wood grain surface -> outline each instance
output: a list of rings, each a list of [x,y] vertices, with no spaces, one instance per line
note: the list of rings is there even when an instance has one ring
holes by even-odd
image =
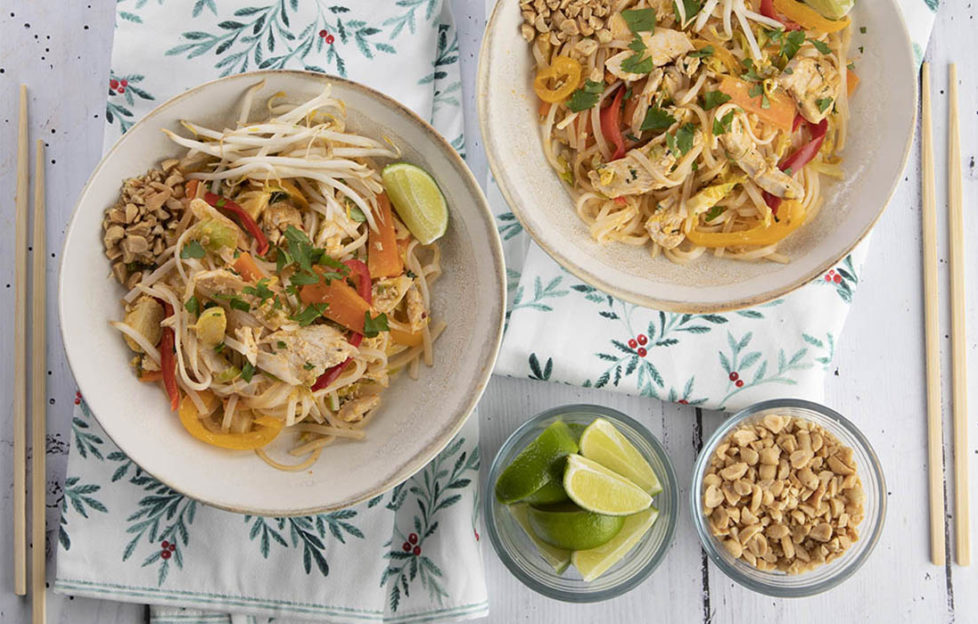
[[[884,466],[888,490],[888,514],[881,542],[864,568],[843,585],[814,599],[776,600],[739,588],[704,558],[684,505],[675,543],[659,571],[624,597],[596,605],[567,605],[537,596],[508,573],[487,544],[484,554],[491,604],[490,623],[672,622],[677,623],[791,622],[796,624],[853,622],[978,623],[978,567],[931,566],[928,539],[926,426],[920,224],[919,146],[914,153],[895,198],[873,233],[871,252],[827,381],[827,403],[859,424],[874,445]],[[18,84],[27,83],[31,88],[32,138],[46,140],[48,164],[48,396],[48,576],[54,578],[54,549],[75,387],[63,355],[55,308],[56,279],[64,229],[79,191],[100,157],[115,1],[6,0],[0,12],[0,286],[0,354],[0,562],[0,623],[29,622],[29,601],[12,594],[11,470],[13,311],[13,202]],[[523,380],[494,378],[480,408],[484,467],[510,432],[528,416],[555,405],[589,401],[618,409],[642,421],[662,440],[673,459],[681,483],[687,484],[701,442],[720,424],[723,415],[612,393]],[[946,192],[942,173],[946,171],[947,63],[959,63],[966,267],[978,266],[978,175],[975,168],[978,133],[978,58],[974,55],[975,5],[948,0],[943,4],[926,58],[932,63],[938,214],[940,280],[947,285]],[[476,61],[486,14],[484,0],[452,0],[459,29],[469,162],[478,179],[485,180],[486,168],[473,101]],[[48,593],[48,622],[67,624],[136,624],[147,620],[145,606],[64,597]],[[971,325],[967,343],[971,395],[978,391],[978,283],[970,272],[967,318]],[[972,501],[977,499],[975,411],[969,421]],[[945,464],[951,468],[950,420],[945,420]],[[949,342],[941,332],[942,369],[949,372]],[[944,374],[944,415],[948,418],[949,378]],[[941,304],[942,327],[948,327],[948,306]],[[948,515],[953,511],[953,496],[945,503]]]

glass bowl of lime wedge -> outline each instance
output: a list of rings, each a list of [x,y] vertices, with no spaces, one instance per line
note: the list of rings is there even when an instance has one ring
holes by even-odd
[[[679,512],[678,487],[673,465],[661,443],[641,424],[616,410],[594,405],[568,405],[541,412],[514,431],[499,450],[491,466],[484,502],[487,531],[492,545],[505,566],[528,587],[548,597],[571,602],[595,602],[624,594],[646,579],[662,561],[673,540]]]

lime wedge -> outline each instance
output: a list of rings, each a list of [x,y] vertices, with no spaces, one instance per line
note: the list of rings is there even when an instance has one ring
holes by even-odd
[[[620,516],[630,515],[649,508],[652,502],[651,496],[635,484],[618,474],[591,460],[576,454],[567,456],[567,464],[563,484],[570,499],[585,510],[607,515]]]
[[[565,458],[568,454],[577,452],[578,447],[568,426],[562,421],[555,421],[544,430],[536,439],[529,443],[505,469],[499,477],[495,485],[495,496],[500,503],[509,504],[525,499],[550,483],[560,483],[564,474]]]
[[[415,238],[423,244],[429,244],[445,234],[448,222],[448,212],[445,199],[436,182],[427,171],[409,163],[393,163],[385,167],[382,173],[383,184],[390,199],[399,216]]]
[[[611,540],[600,546],[586,550],[579,550],[572,553],[572,562],[586,582],[593,581],[619,561],[635,546],[656,521],[659,512],[656,508],[652,507],[641,512],[625,518],[622,529]]]
[[[561,480],[551,480],[525,498],[525,502],[535,505],[544,505],[553,504],[569,500],[567,495],[563,487]]]
[[[529,505],[522,503],[510,505],[509,509],[517,522],[534,544],[545,561],[552,566],[556,574],[560,575],[566,570],[570,563],[571,551],[555,547],[543,541],[533,531],[528,520]]]
[[[603,418],[598,418],[591,423],[581,436],[579,441],[580,453],[585,457],[594,461],[628,479],[652,496],[662,491],[662,487],[654,471],[642,455],[621,432],[616,429],[612,423]]]
[[[606,543],[618,534],[625,522],[623,517],[598,514],[584,510],[571,503],[565,503],[542,508],[532,507],[528,510],[529,526],[539,538],[550,545],[567,550],[580,550],[594,548]]]

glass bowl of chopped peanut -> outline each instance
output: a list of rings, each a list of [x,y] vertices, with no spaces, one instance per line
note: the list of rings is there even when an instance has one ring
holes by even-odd
[[[885,481],[879,461],[867,438],[847,418],[824,406],[803,400],[779,399],[756,404],[730,417],[709,439],[696,462],[690,496],[692,515],[698,536],[711,560],[733,580],[754,591],[778,597],[803,597],[826,591],[852,576],[870,556],[881,534],[886,510]]]

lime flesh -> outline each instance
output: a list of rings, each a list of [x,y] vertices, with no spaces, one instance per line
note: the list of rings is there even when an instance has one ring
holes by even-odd
[[[625,518],[618,516],[610,516],[589,512],[569,503],[538,508],[531,506],[528,512],[528,519],[531,528],[538,538],[554,547],[570,550],[581,550],[595,548],[606,543],[618,534],[625,522]]]
[[[509,506],[510,511],[518,523],[536,547],[543,558],[554,570],[556,574],[561,575],[570,564],[571,554],[569,550],[555,547],[541,540],[534,532],[530,525],[528,517],[530,508],[526,503],[519,503]]]
[[[631,551],[655,522],[659,513],[656,508],[652,507],[641,512],[624,518],[622,529],[611,539],[602,545],[590,549],[578,550],[572,553],[571,560],[585,582],[593,581],[613,566]]]
[[[445,198],[434,179],[427,171],[409,163],[394,163],[385,167],[381,176],[386,191],[398,215],[413,235],[423,244],[429,244],[445,234],[448,222],[448,212]]]
[[[505,469],[499,477],[495,485],[495,496],[500,503],[509,504],[525,499],[549,484],[560,484],[564,473],[565,459],[568,454],[577,452],[578,447],[568,426],[562,421],[555,421],[544,430],[536,439],[529,443]]]
[[[572,501],[584,509],[601,514],[617,516],[627,516],[649,508],[652,502],[651,496],[641,488],[622,476],[589,459],[577,454],[568,455],[563,484],[565,490]]]
[[[591,423],[580,437],[579,443],[581,455],[596,462],[631,481],[652,496],[663,490],[659,480],[651,467],[634,445],[606,419],[598,418]]]

